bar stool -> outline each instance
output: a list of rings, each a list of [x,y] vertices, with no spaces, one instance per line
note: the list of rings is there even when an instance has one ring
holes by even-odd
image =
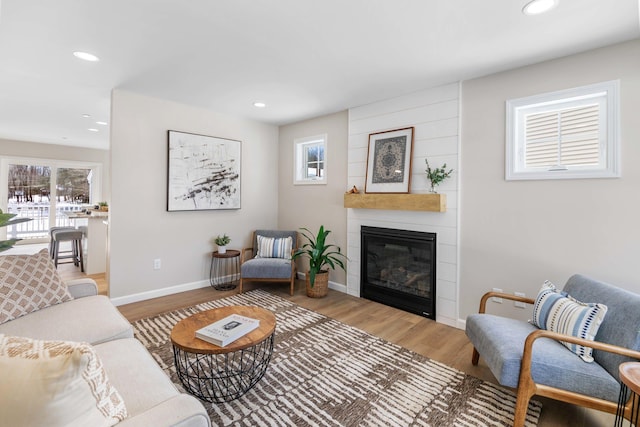
[[[49,252],[51,259],[54,259],[54,244],[53,233],[60,230],[75,230],[75,227],[67,226],[61,226],[57,227],[51,227],[49,230],[50,239],[49,246]]]
[[[81,230],[71,229],[63,229],[52,232],[53,246],[53,258],[55,266],[57,267],[60,259],[71,259],[75,266],[80,266],[82,272],[84,272],[82,239],[83,241],[83,233]],[[71,243],[71,251],[60,251],[60,243],[67,241]]]

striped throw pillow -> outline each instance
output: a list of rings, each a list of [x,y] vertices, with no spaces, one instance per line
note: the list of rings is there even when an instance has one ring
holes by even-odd
[[[259,235],[257,237],[257,253],[256,258],[280,258],[289,259],[291,258],[292,244],[292,239],[290,236],[285,238],[280,238],[266,237]]]
[[[539,328],[559,333],[593,341],[607,312],[607,306],[599,303],[584,303],[576,300],[564,292],[558,291],[553,283],[545,281],[536,299],[533,309],[533,318],[531,322]],[[593,362],[592,348],[565,342],[561,343],[587,362]]]

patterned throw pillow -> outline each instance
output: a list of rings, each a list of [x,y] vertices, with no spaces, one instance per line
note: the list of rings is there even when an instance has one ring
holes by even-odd
[[[259,235],[257,237],[257,253],[256,258],[280,258],[289,259],[291,258],[292,244],[292,240],[291,236],[284,238],[280,238],[266,237]]]
[[[0,256],[0,324],[17,318],[49,306],[72,300],[73,298],[68,291],[66,286],[62,281],[46,249],[34,255],[8,255]]]
[[[101,361],[91,346],[85,343],[34,340],[29,338],[0,335],[0,371],[3,377],[0,386],[0,424],[10,426],[111,426],[125,419],[128,415],[122,397],[110,383]]]
[[[607,306],[599,303],[581,303],[564,292],[558,291],[553,283],[545,281],[536,299],[533,309],[533,318],[531,322],[539,328],[559,333],[593,341],[607,312]],[[586,362],[593,362],[592,348],[570,343],[561,342]]]

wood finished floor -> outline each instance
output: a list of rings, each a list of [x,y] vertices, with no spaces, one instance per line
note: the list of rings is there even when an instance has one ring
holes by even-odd
[[[308,298],[304,292],[304,282],[297,281],[295,294],[290,297],[287,285],[258,283],[246,285],[245,290],[260,288],[314,311],[361,329],[430,358],[439,361],[476,377],[496,383],[495,379],[482,360],[477,367],[471,364],[472,347],[465,335],[464,331],[435,322],[429,319],[367,300],[347,295],[343,293],[331,290],[327,297],[319,299]],[[238,290],[226,291],[217,291],[212,288],[204,288],[187,292],[126,305],[118,307],[122,314],[131,322],[165,312],[236,294]],[[543,398],[538,398],[543,404],[539,427],[573,426],[594,427],[612,426],[615,418],[611,415]]]

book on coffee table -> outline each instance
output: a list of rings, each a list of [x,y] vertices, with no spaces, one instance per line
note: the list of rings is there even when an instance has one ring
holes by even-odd
[[[252,331],[259,327],[259,320],[243,316],[237,314],[233,314],[200,329],[195,332],[196,337],[203,340],[218,346],[223,347]]]

